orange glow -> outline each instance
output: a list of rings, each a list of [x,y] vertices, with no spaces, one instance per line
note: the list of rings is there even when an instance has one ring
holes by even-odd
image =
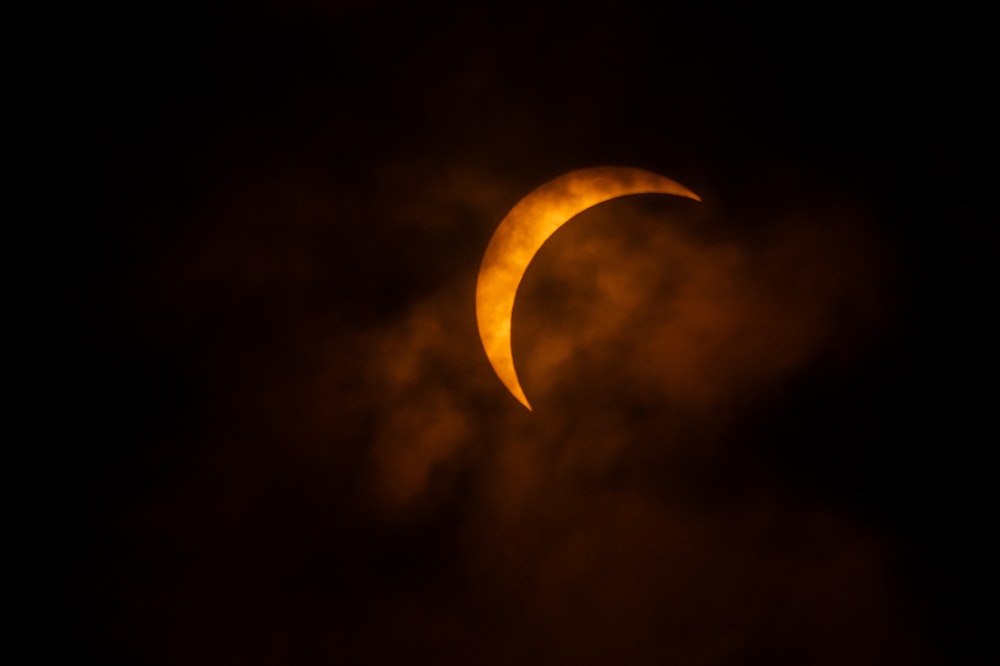
[[[559,228],[575,216],[594,205],[622,196],[646,193],[670,194],[701,201],[696,194],[672,180],[648,171],[625,167],[599,167],[573,171],[542,185],[520,201],[499,224],[485,252],[478,277],[476,296],[476,310],[479,332],[488,358],[495,372],[514,397],[531,411],[530,405],[519,382],[514,365],[511,343],[511,321],[517,289],[531,260],[549,237]]]

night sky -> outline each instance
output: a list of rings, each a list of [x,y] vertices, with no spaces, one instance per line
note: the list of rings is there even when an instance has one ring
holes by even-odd
[[[55,160],[74,212],[46,223],[40,273],[53,278],[56,323],[41,336],[44,416],[38,423],[29,478],[39,478],[28,509],[44,582],[38,662],[171,666],[370,664],[658,664],[687,665],[986,664],[996,658],[986,619],[995,471],[987,462],[996,436],[995,185],[986,167],[995,116],[984,17],[958,10],[880,11],[874,3],[800,4],[794,9],[751,3],[435,3],[264,1],[87,7],[70,18],[56,43],[64,143]],[[475,280],[484,249],[501,218],[527,192],[569,170],[600,165],[633,166],[666,175],[701,195],[703,203],[650,194],[594,206],[554,234],[527,270],[514,312],[513,353],[532,413],[507,393],[486,360],[475,324]]]

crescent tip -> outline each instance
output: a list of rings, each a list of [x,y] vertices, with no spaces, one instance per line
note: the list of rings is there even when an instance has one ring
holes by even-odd
[[[524,407],[530,411],[533,411],[533,409],[524,393],[519,384],[518,384],[515,390],[510,390],[511,393]]]

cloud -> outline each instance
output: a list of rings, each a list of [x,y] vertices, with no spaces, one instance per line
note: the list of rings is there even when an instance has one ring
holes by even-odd
[[[486,364],[471,321],[471,272],[457,272],[429,297],[364,335],[371,408],[378,419],[369,454],[375,505],[407,522],[414,507],[462,505],[454,575],[464,593],[492,609],[487,616],[454,617],[456,600],[408,600],[433,618],[408,618],[445,644],[454,631],[473,634],[509,659],[604,664],[616,654],[638,664],[668,658],[680,663],[716,663],[747,654],[768,660],[780,644],[801,663],[872,663],[887,640],[912,651],[915,640],[896,624],[888,544],[824,506],[804,504],[744,450],[737,415],[753,409],[758,398],[815,363],[848,366],[888,322],[891,302],[885,279],[886,258],[857,211],[805,210],[767,224],[763,233],[707,238],[683,219],[690,210],[642,206],[624,201],[594,209],[559,232],[541,252],[524,280],[515,315],[515,357],[537,409],[530,415],[512,400]],[[499,188],[461,186],[451,191],[454,199],[475,210],[479,193]],[[856,637],[833,652],[826,647],[836,631]],[[392,619],[377,631],[399,631]]]
[[[242,620],[265,627],[255,639],[237,622],[206,634],[170,613],[161,634],[181,660],[201,643],[251,645],[274,632],[296,643],[306,629],[323,649],[349,663],[396,659],[420,649],[457,664],[490,652],[498,663],[607,663],[617,656],[633,663],[709,664],[741,659],[796,663],[873,663],[882,649],[912,650],[916,641],[901,628],[890,573],[892,546],[830,507],[804,500],[757,457],[744,430],[761,402],[817,364],[848,368],[891,319],[887,258],[858,211],[815,202],[746,224],[694,203],[641,198],[610,201],[581,215],[549,240],[525,275],[514,316],[514,357],[535,412],[518,406],[493,374],[477,336],[473,310],[476,269],[491,226],[521,194],[519,183],[472,165],[439,172],[398,161],[372,174],[369,187],[397,195],[357,208],[360,192],[323,192],[310,177],[239,189],[161,266],[159,312],[199,350],[213,419],[186,477],[140,519],[178,558],[164,569],[164,585],[146,593],[166,608],[187,609],[198,595],[208,616],[243,602]],[[221,542],[212,558],[185,554],[185,543],[209,535]],[[322,221],[361,214],[379,224],[331,228]],[[312,608],[304,629],[275,608]],[[138,619],[148,630],[161,615],[146,607]]]

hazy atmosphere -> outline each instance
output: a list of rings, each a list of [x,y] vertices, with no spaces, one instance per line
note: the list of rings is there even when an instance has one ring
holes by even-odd
[[[993,564],[984,554],[995,501],[994,472],[985,462],[995,439],[996,328],[989,322],[997,259],[991,183],[981,172],[989,118],[984,16],[880,13],[868,5],[788,9],[723,3],[468,4],[261,2],[204,7],[103,7],[87,12],[66,48],[67,173],[81,213],[54,223],[51,261],[61,310],[44,368],[59,381],[44,398],[54,415],[42,425],[36,470],[50,488],[37,516],[57,537],[37,558],[57,588],[42,612],[51,638],[38,652],[71,663],[166,666],[379,664],[823,665],[992,663],[982,585]],[[489,238],[508,211],[533,189],[571,170],[606,165],[644,168],[682,183],[703,201],[651,194],[614,199],[590,208],[554,233],[532,261],[519,287],[512,323],[513,357],[532,412],[519,405],[493,372],[476,329],[476,278]]]

